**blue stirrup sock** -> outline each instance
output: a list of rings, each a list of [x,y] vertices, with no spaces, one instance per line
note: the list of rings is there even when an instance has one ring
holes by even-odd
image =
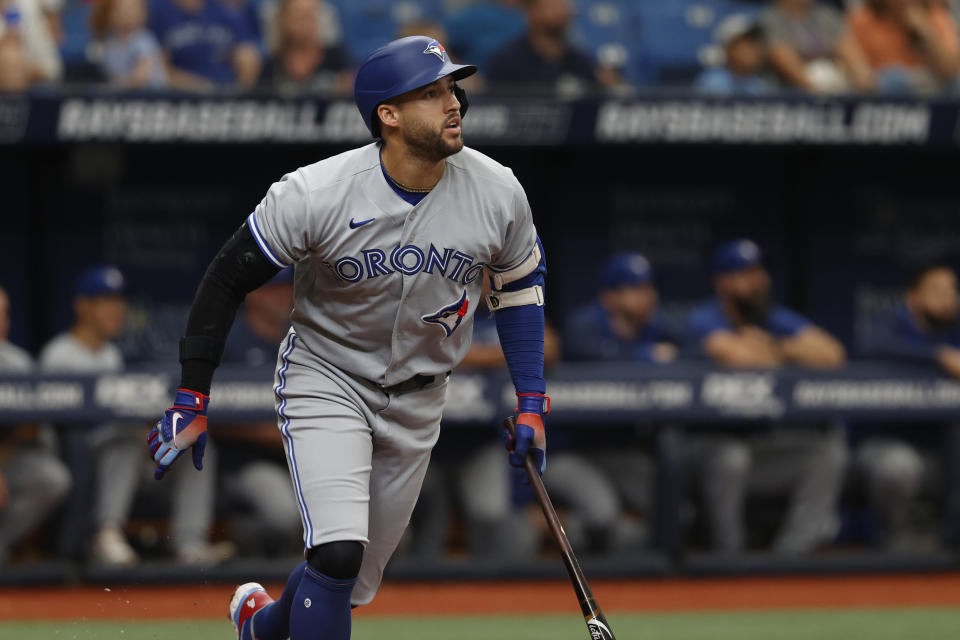
[[[351,615],[350,596],[357,579],[343,581],[330,578],[311,568],[304,561],[291,572],[280,599],[266,606],[245,622],[240,637],[244,640],[287,640],[314,639],[319,630],[325,640],[349,640],[351,628]]]
[[[326,640],[349,640],[351,633],[351,593],[358,579],[336,580],[318,572],[310,566],[306,566],[299,587],[294,596],[289,620],[290,640],[315,640],[319,638]]]
[[[290,613],[295,594],[302,580],[307,563],[303,562],[294,569],[289,576],[283,592],[279,599],[258,611],[245,622],[240,637],[244,640],[256,638],[256,640],[287,640],[290,634]]]

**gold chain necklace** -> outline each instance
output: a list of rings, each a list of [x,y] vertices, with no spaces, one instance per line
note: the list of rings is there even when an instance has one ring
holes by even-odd
[[[387,172],[384,167],[384,171],[389,179],[397,186],[404,190],[408,192],[415,193],[428,193],[432,190],[433,186],[428,188],[416,188],[408,186],[404,184],[397,180]]]

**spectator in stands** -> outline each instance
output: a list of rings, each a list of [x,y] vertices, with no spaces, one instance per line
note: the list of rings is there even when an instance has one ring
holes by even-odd
[[[126,88],[136,88],[145,87],[158,88],[166,86],[168,80],[163,54],[155,37],[146,27],[147,9],[145,0],[99,0],[91,15],[91,31],[95,39],[102,41],[103,49],[101,64],[104,75],[111,84]]]
[[[56,15],[55,4],[41,0],[3,0],[0,4],[0,40],[12,39],[18,42],[29,69],[30,85],[60,81],[63,74],[63,66],[51,24],[58,24],[51,16]]]
[[[319,39],[326,46],[343,45],[343,29],[337,8],[324,0],[315,0],[317,9],[317,18]],[[277,51],[279,31],[277,21],[281,0],[253,0],[257,3],[260,25],[259,32],[263,34],[264,40],[264,51],[269,52]]]
[[[845,27],[842,14],[834,8],[811,0],[774,0],[772,6],[764,11],[760,19],[763,30],[768,42],[770,62],[785,85],[817,93],[835,93],[844,91],[870,89],[872,82],[872,75],[866,60],[856,41]]]
[[[149,27],[164,49],[170,86],[187,90],[205,90],[232,85],[242,88],[250,88],[257,82],[261,68],[261,57],[258,43],[239,18],[216,0],[152,0],[149,6]]]
[[[316,0],[281,0],[276,18],[277,47],[264,72],[264,81],[281,91],[301,91],[346,93],[352,88],[352,82],[349,54],[341,44],[327,45],[322,38],[319,6]]]
[[[39,434],[35,425],[3,426],[0,430],[0,566],[5,564],[12,546],[36,528],[66,496],[71,486],[71,474],[49,445]],[[28,353],[8,341],[10,323],[9,308],[10,302],[6,291],[0,287],[0,374],[15,374],[31,372],[33,365],[32,359]]]
[[[696,89],[704,93],[720,95],[761,95],[771,93],[776,87],[764,73],[767,67],[767,50],[762,31],[758,22],[752,17],[740,13],[727,17],[718,27],[714,38],[723,50],[723,64],[703,71],[696,80]]]
[[[572,19],[572,9],[570,0],[523,0],[528,23],[526,33],[504,45],[491,56],[486,75],[491,87],[535,87],[548,88],[566,95],[580,95],[599,86],[614,86],[621,81],[616,71],[596,66],[589,55],[571,43],[569,39],[569,30]]]
[[[951,546],[960,546],[960,426],[940,423],[929,425],[911,424],[901,429],[886,427],[859,442],[854,455],[855,467],[863,476],[871,503],[881,518],[883,527],[882,544],[889,549],[912,550],[917,539],[910,520],[911,510],[924,485],[937,485],[935,470],[938,465],[938,457],[942,458],[945,512],[944,517],[944,541]],[[960,379],[960,298],[956,272],[949,265],[935,264],[920,269],[911,277],[903,302],[865,350],[866,354],[908,363],[933,365],[951,377]]]
[[[848,20],[849,28],[875,75],[878,90],[889,92],[933,91],[954,83],[960,70],[960,40],[955,22],[948,8],[941,3],[931,0],[866,0],[850,9]]]
[[[715,550],[730,553],[742,551],[745,547],[744,504],[748,493],[762,495],[789,495],[789,510],[773,544],[776,553],[804,553],[833,538],[838,527],[837,504],[846,464],[846,447],[840,430],[775,423],[748,437],[713,430],[691,437],[690,453],[704,500]],[[714,300],[690,312],[687,329],[689,346],[720,365],[737,368],[768,369],[790,364],[819,368],[836,368],[845,362],[845,350],[836,339],[795,312],[771,302],[771,280],[763,265],[759,246],[746,239],[727,243],[717,250],[714,261]]]
[[[569,360],[638,362],[643,363],[661,363],[673,361],[676,357],[678,340],[671,335],[662,316],[657,313],[658,294],[654,286],[652,269],[649,262],[643,255],[635,253],[621,253],[608,260],[603,271],[602,289],[596,301],[575,313],[568,322],[564,341],[565,359]]]
[[[293,493],[280,433],[274,419],[265,422],[238,424],[218,431],[218,447],[224,478],[224,497],[228,502],[238,504],[247,515],[230,522],[230,535],[239,545],[244,555],[271,555],[284,552],[295,553],[302,548],[300,513]],[[270,281],[246,296],[238,322],[234,324],[227,341],[222,360],[224,366],[272,367],[276,360],[280,342],[290,327],[290,314],[293,300],[292,283],[293,267],[282,271]]]
[[[261,59],[266,58],[269,53],[265,41],[260,13],[261,0],[215,0],[220,2],[225,9],[232,14],[239,23],[243,32],[247,34],[251,41],[257,46]],[[323,0],[314,0],[317,5]]]
[[[89,434],[89,444],[95,470],[93,514],[95,529],[90,548],[91,559],[97,563],[115,566],[129,566],[137,563],[138,557],[123,532],[140,479],[147,478],[146,469],[153,466],[142,455],[146,426],[141,424],[112,422],[96,426]],[[46,344],[40,353],[40,366],[47,372],[116,373],[124,368],[121,352],[111,341],[121,334],[126,317],[125,278],[116,267],[102,266],[84,270],[77,280],[74,303],[75,321],[70,330],[55,337]],[[229,551],[225,547],[208,544],[207,538],[213,515],[214,476],[209,469],[216,461],[209,458],[210,448],[208,443],[207,473],[195,475],[184,474],[185,479],[167,487],[173,494],[172,537],[177,561],[184,564],[210,564],[220,560]]]
[[[26,91],[31,86],[31,67],[24,53],[22,45],[19,39],[5,35],[0,37],[0,92],[9,93],[20,93]]]
[[[491,56],[508,42],[521,37],[526,27],[526,21],[521,7],[523,0],[487,0],[472,3],[449,14],[446,19],[444,25],[449,38],[439,40],[450,43],[448,48],[452,54],[463,60],[470,60],[482,70],[487,69]]]

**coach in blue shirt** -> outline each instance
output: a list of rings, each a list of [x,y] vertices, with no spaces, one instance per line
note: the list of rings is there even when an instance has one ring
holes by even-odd
[[[760,428],[748,432],[727,430],[715,426],[690,436],[687,448],[692,472],[696,472],[715,551],[737,554],[746,547],[743,511],[747,494],[789,496],[789,507],[772,546],[775,552],[793,554],[807,552],[832,539],[838,530],[837,504],[846,466],[847,451],[841,430],[820,424],[795,425],[778,422],[757,424]],[[746,368],[773,368],[790,363],[813,367],[836,367],[845,363],[845,350],[837,340],[800,315],[772,302],[770,277],[763,265],[760,248],[750,240],[740,239],[721,246],[714,256],[713,273],[716,298],[689,314],[687,332],[691,347],[722,366]]]
[[[911,277],[903,303],[899,305],[887,325],[879,331],[875,339],[865,346],[865,352],[873,355],[914,362],[935,364],[953,377],[960,378],[960,298],[957,275],[951,267],[938,264],[922,268]]]
[[[723,245],[715,254],[713,268],[716,298],[691,312],[687,325],[687,339],[690,346],[719,364],[736,367],[757,368],[775,367],[790,363],[813,367],[838,367],[844,365],[846,354],[840,342],[799,314],[772,301],[770,277],[763,265],[761,251],[755,243],[745,238]]]
[[[174,88],[189,90],[208,90],[217,86],[235,85],[244,88],[252,87],[257,81],[261,66],[261,59],[255,34],[251,33],[239,17],[215,0],[151,0],[149,8],[149,26],[164,50],[170,84]]]
[[[564,342],[564,357],[569,360],[594,360],[647,363],[662,363],[674,360],[677,352],[676,339],[670,335],[663,317],[657,312],[658,294],[654,286],[652,269],[648,260],[640,253],[621,253],[611,257],[604,267],[601,292],[594,302],[576,312],[568,321]]]
[[[929,484],[940,456],[942,490],[944,495],[943,542],[952,547],[960,546],[960,426],[956,422],[923,424],[914,422],[900,427],[886,426],[879,428],[866,424],[851,434],[853,438],[864,438],[855,445],[855,470],[863,475],[872,505],[879,515],[883,526],[881,540],[885,547],[895,550],[913,550],[921,538],[912,529],[911,516],[915,502],[925,485]],[[864,349],[865,355],[876,356],[901,362],[934,366],[953,378],[960,378],[960,296],[956,272],[949,265],[935,264],[920,269],[911,277],[903,301]]]

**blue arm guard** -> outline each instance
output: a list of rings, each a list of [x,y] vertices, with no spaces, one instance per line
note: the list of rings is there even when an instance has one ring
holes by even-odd
[[[517,393],[544,394],[546,390],[544,376],[544,330],[545,326],[544,307],[533,304],[499,309],[495,315],[496,323],[501,346]],[[542,258],[534,271],[520,279],[505,285],[503,291],[518,291],[536,286],[544,287],[546,270],[545,260]],[[534,397],[519,397],[520,405],[520,412],[542,413],[542,400]]]

